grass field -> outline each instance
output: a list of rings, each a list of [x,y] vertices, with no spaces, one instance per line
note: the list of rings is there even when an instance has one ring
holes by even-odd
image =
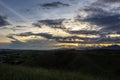
[[[60,71],[58,70],[51,70],[40,68],[35,68],[25,67],[12,65],[0,64],[0,80],[106,80],[108,79],[103,79],[95,77],[93,77],[89,75],[84,75],[77,72]]]
[[[0,80],[120,80],[120,56],[119,51],[82,51],[69,50],[65,51],[1,51],[0,54]]]

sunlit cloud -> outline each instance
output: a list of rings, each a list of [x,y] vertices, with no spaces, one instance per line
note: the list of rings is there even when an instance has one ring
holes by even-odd
[[[120,38],[120,34],[110,34],[106,35],[107,37],[114,38]]]
[[[70,30],[71,31],[81,30],[92,31],[99,31],[101,28],[102,30],[102,28],[96,25],[93,25],[89,23],[85,22],[78,21],[72,20],[64,20],[66,21],[62,21],[64,22],[62,23],[66,29]]]
[[[45,25],[43,25],[41,29],[38,31],[42,33],[46,33],[53,34],[55,36],[60,36],[65,37],[70,36],[72,35],[68,33],[61,29],[55,29]]]
[[[20,41],[25,43],[26,42],[30,40],[44,40],[44,38],[39,36],[40,37],[30,36],[22,37],[18,36],[14,36],[14,38],[18,39]]]
[[[58,47],[71,48],[76,48],[80,45],[77,43],[61,43],[53,45],[57,47]]]
[[[59,43],[54,46],[57,46],[67,48],[77,48],[75,49],[79,48],[78,49],[91,48],[98,48],[112,46],[113,44],[106,43],[100,44],[87,44],[73,43]],[[119,45],[119,44],[118,43],[118,45]]]
[[[81,34],[77,35],[78,37],[85,38],[100,38],[100,35],[96,35],[86,34]]]

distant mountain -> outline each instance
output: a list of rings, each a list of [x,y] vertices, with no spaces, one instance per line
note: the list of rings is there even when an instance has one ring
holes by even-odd
[[[75,50],[120,50],[120,46],[116,45],[111,45],[113,46],[103,47],[99,48],[99,47],[96,48],[92,47],[82,48],[78,48]]]
[[[11,49],[0,49],[0,51],[9,51],[13,49]]]
[[[76,48],[64,48],[52,49],[50,50],[120,50],[120,46],[116,45],[113,45],[111,46],[98,48],[91,47],[83,48],[82,47]],[[6,51],[19,50],[23,50],[21,49],[0,49],[0,51]],[[44,50],[39,50],[42,51],[46,51]],[[37,51],[39,51],[38,49]]]
[[[73,48],[57,48],[59,49],[54,49],[57,50],[76,50]]]
[[[102,49],[113,50],[120,50],[120,46],[116,45],[113,45],[111,46],[99,48]]]

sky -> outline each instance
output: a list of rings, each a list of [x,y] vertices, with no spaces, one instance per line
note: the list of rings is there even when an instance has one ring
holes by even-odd
[[[97,48],[114,45],[120,45],[120,0],[0,0],[0,49],[25,49],[42,50],[46,50],[64,48],[81,48],[79,49],[86,48]]]

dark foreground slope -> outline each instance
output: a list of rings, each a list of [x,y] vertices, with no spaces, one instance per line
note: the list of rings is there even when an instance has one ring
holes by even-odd
[[[90,75],[82,74],[79,72],[72,72],[66,71],[52,70],[51,68],[51,70],[40,68],[33,68],[29,67],[17,66],[13,65],[15,66],[12,65],[0,64],[0,80],[111,80],[109,79],[114,80],[119,78],[110,78],[110,77],[108,78],[98,77]]]
[[[73,72],[71,71],[78,72],[79,72],[83,74],[88,74],[97,76],[101,76],[101,79],[97,79],[99,80],[119,80],[120,72],[120,51],[112,50],[90,50],[86,51],[72,50],[65,50],[43,51],[20,51],[16,50],[16,51],[9,50],[7,51],[1,51],[0,54],[0,61],[1,65],[6,64],[11,64],[23,66],[27,66],[37,68],[42,68],[58,70],[63,71],[68,71]],[[18,73],[19,72],[19,68],[18,67],[16,70],[18,69]],[[52,79],[55,80],[60,80],[58,79]],[[4,67],[1,68],[0,70]],[[64,79],[67,80],[69,79]],[[82,79],[85,80],[87,79]],[[6,68],[5,70],[7,70]],[[74,78],[73,80],[75,80]],[[89,78],[88,80],[90,80]],[[103,78],[104,76],[104,79]],[[116,78],[118,79],[115,79]]]

